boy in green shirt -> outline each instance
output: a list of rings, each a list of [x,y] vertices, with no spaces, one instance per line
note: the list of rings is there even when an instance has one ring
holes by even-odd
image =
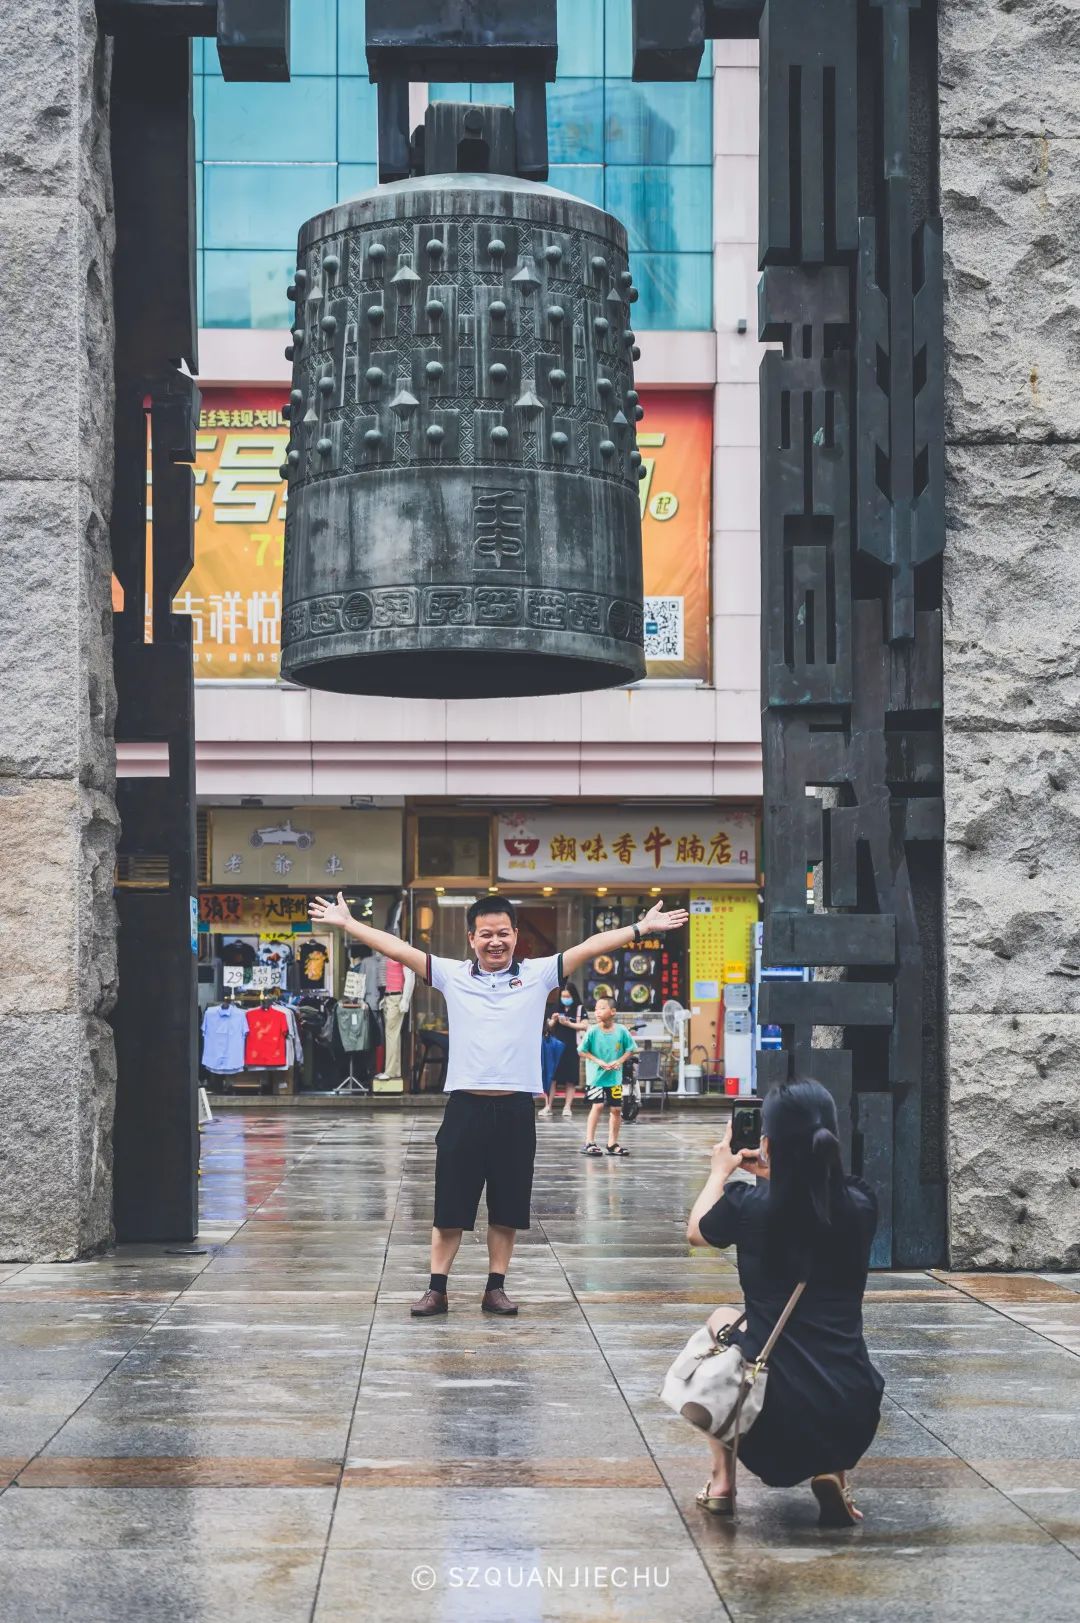
[[[626,1027],[616,1022],[614,1004],[609,998],[597,998],[595,1009],[598,1024],[589,1027],[579,1051],[586,1059],[586,1098],[591,1107],[587,1124],[587,1136],[583,1154],[597,1157],[603,1153],[595,1141],[596,1133],[605,1105],[609,1107],[608,1155],[624,1157],[629,1153],[618,1141],[622,1118],[622,1071],[626,1059],[636,1051],[636,1043]]]

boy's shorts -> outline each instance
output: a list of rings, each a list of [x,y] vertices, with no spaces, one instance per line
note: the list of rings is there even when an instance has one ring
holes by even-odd
[[[589,1104],[601,1104],[606,1103],[613,1107],[621,1106],[623,1090],[621,1082],[611,1085],[588,1085],[586,1089],[586,1099]]]

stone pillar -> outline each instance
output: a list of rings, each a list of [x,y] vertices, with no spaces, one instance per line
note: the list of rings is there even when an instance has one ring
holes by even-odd
[[[947,818],[946,942],[949,1011],[951,1254],[955,1266],[1043,1268],[1080,1267],[1080,346],[1080,103],[1075,92],[1080,19],[1073,7],[1000,0],[940,0],[941,186],[945,241],[948,533],[945,567],[945,771]]]
[[[93,0],[23,0],[0,8],[0,254],[5,280],[0,438],[0,1203],[0,1259],[69,1259],[108,1242],[111,1232],[111,1145],[115,1074],[112,1035],[105,1018],[116,991],[115,921],[112,891],[116,828],[109,544],[113,374],[107,48],[97,29]]]

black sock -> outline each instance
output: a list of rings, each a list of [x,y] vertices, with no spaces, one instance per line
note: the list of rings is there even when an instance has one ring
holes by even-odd
[[[448,1279],[448,1275],[444,1273],[431,1273],[429,1283],[429,1289],[435,1291],[445,1294],[447,1290]]]
[[[505,1274],[490,1272],[488,1278],[486,1288],[486,1292],[504,1288],[505,1278]]]

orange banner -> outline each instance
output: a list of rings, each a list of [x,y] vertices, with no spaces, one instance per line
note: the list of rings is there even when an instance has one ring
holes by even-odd
[[[277,389],[205,388],[197,437],[195,566],[173,606],[192,617],[195,678],[199,679],[273,679],[279,674],[285,487],[279,471],[288,443],[288,427],[279,413],[287,392],[284,385]],[[649,391],[641,396],[646,415],[637,435],[647,476],[641,482],[643,529],[646,648],[649,677],[708,680],[712,411],[710,394]]]
[[[647,476],[641,483],[647,672],[649,678],[708,680],[709,664],[712,413],[711,393],[644,391],[640,399],[646,414],[638,429],[638,442]]]

